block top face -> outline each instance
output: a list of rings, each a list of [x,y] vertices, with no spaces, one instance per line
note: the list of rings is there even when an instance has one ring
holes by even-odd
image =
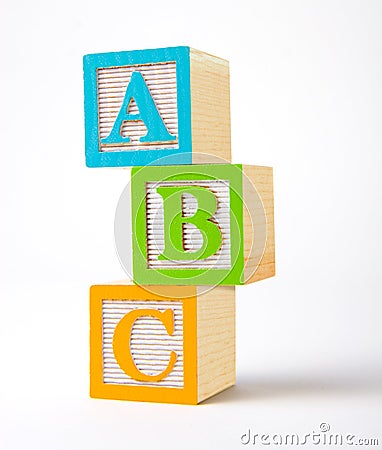
[[[114,167],[172,164],[192,164],[192,158],[190,75],[190,47],[175,47],[159,49],[116,52],[84,55],[85,125],[86,163],[88,167]]]
[[[133,264],[133,279],[137,284],[192,285],[243,284],[243,219],[242,174],[241,165],[219,164],[212,165],[172,166],[133,168],[131,182],[131,201]]]

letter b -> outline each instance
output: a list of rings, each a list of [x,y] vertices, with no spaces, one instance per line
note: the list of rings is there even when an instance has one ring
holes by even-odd
[[[206,259],[218,251],[222,242],[222,235],[218,226],[211,219],[217,208],[217,200],[214,194],[207,188],[199,186],[162,186],[157,188],[157,192],[162,196],[163,200],[164,222],[164,235],[165,247],[163,252],[157,259],[164,260],[183,260],[187,261],[192,260]],[[183,233],[183,226],[187,223],[194,225],[200,232],[202,236],[202,246],[197,250],[192,252],[184,250]],[[198,208],[196,212],[190,218],[183,215],[182,201],[184,194],[190,194],[197,200]]]

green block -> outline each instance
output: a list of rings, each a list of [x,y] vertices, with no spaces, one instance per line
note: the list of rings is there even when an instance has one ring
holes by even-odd
[[[133,281],[139,284],[190,285],[243,284],[244,257],[243,252],[243,220],[242,175],[241,165],[220,164],[212,165],[145,167],[132,169],[131,191],[133,270]]]

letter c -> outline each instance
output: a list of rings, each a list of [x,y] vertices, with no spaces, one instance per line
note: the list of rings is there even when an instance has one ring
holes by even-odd
[[[116,360],[123,371],[132,378],[138,381],[155,382],[159,381],[167,377],[174,367],[177,357],[175,352],[171,350],[170,359],[167,368],[162,372],[156,375],[147,375],[140,371],[136,366],[129,345],[131,336],[132,328],[136,320],[140,317],[147,316],[151,316],[160,320],[164,325],[168,334],[171,336],[174,331],[174,317],[173,312],[170,308],[163,312],[153,309],[136,309],[125,315],[118,324],[115,329],[113,339],[113,351]]]

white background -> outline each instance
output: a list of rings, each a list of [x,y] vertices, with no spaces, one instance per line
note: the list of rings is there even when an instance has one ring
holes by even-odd
[[[249,428],[258,433],[309,433],[327,421],[333,431],[382,440],[381,273],[382,63],[382,3],[378,1],[198,1],[82,1],[54,2],[46,0],[23,1],[2,0],[0,9],[1,66],[0,70],[1,226],[0,346],[0,448],[5,449],[148,449],[241,449],[240,436]],[[277,277],[237,289],[237,386],[197,407],[97,400],[88,399],[88,287],[92,284],[124,278],[112,242],[115,207],[128,175],[122,170],[86,169],[84,155],[82,54],[88,53],[161,47],[186,44],[230,60],[233,162],[274,166],[275,183]]]

